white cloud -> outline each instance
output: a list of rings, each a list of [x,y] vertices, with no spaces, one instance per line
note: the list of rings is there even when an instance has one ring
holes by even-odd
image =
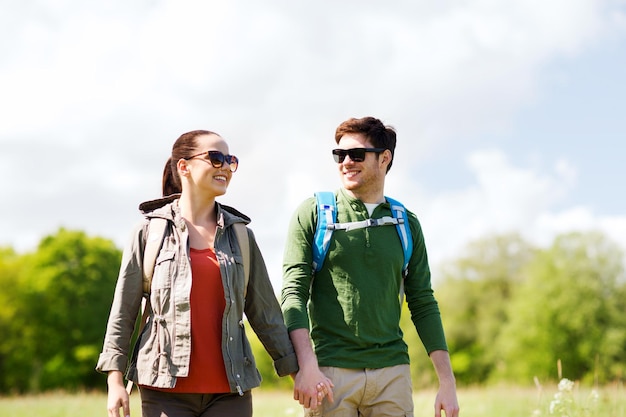
[[[502,151],[491,150],[474,152],[466,158],[474,179],[467,188],[435,195],[425,199],[426,205],[422,205],[422,221],[427,231],[426,237],[433,264],[439,264],[460,255],[462,248],[470,241],[494,234],[517,232],[530,242],[541,247],[548,247],[557,235],[574,231],[601,231],[626,249],[626,216],[599,217],[586,207],[557,208],[567,195],[576,190],[575,169],[565,160],[556,161],[554,172],[544,172],[534,167],[525,168],[513,166]]]
[[[300,3],[167,0],[161,1],[92,3],[69,0],[58,2],[18,3],[1,15],[0,110],[4,120],[0,127],[0,175],[7,180],[3,190],[16,201],[2,208],[0,241],[22,249],[34,246],[42,235],[63,224],[106,235],[122,245],[136,216],[137,202],[158,195],[162,168],[174,140],[185,131],[204,127],[224,135],[243,162],[225,200],[249,214],[274,274],[279,275],[284,233],[289,216],[299,201],[319,189],[333,189],[340,185],[330,155],[335,125],[351,116],[376,115],[399,130],[401,154],[388,180],[387,192],[415,209],[423,220],[432,258],[438,260],[450,255],[466,241],[487,232],[519,228],[537,235],[584,223],[612,230],[623,230],[622,218],[600,219],[583,207],[557,207],[575,189],[579,174],[565,153],[548,172],[540,166],[518,167],[499,144],[491,144],[493,151],[473,151],[466,162],[472,176],[467,187],[447,187],[433,192],[428,178],[415,178],[412,165],[444,154],[484,148],[475,138],[514,128],[515,115],[542,95],[538,80],[545,66],[562,55],[575,55],[611,36],[619,37],[625,21],[619,2],[588,0],[542,2],[537,0],[491,1],[394,2],[393,6],[370,1]],[[44,199],[45,216],[39,212]]]

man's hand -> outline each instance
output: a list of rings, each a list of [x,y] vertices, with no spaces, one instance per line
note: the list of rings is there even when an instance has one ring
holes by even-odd
[[[300,371],[296,374],[294,386],[294,399],[306,408],[315,409],[322,404],[323,400],[326,396],[331,403],[333,400],[332,388],[334,387],[331,380],[324,375],[319,369],[316,364],[312,364],[306,368],[300,368]]]
[[[444,410],[446,417],[459,417],[459,406],[456,393],[456,385],[454,375],[451,366],[448,352],[443,350],[437,350],[430,353],[431,362],[432,361],[439,379],[439,389],[435,401],[435,417],[441,417]]]
[[[298,358],[299,370],[294,379],[294,399],[306,408],[315,409],[322,404],[323,400],[326,396],[331,403],[334,400],[332,390],[334,386],[331,380],[320,371],[317,360],[312,348],[310,338],[307,329],[297,329],[290,332],[291,339]]]

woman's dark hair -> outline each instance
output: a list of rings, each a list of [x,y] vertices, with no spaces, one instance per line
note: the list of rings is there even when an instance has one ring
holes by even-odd
[[[177,164],[180,159],[187,159],[197,151],[197,137],[203,135],[217,135],[216,133],[205,130],[196,130],[182,134],[175,142],[172,148],[172,152],[171,156],[166,162],[163,173],[162,188],[162,192],[164,197],[174,194],[180,193],[182,190],[181,181],[177,171]]]
[[[379,148],[389,149],[392,155],[391,160],[387,168],[387,173],[390,169],[393,161],[396,144],[396,133],[393,127],[384,125],[379,119],[372,117],[364,117],[359,119],[355,118],[350,118],[339,125],[336,130],[335,139],[338,144],[343,135],[349,133],[357,133],[364,134],[370,141],[374,147]]]

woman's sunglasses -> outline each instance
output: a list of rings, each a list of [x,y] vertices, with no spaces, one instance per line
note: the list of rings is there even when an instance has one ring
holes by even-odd
[[[222,168],[225,162],[227,163],[231,172],[235,172],[237,170],[239,161],[237,157],[233,155],[224,155],[222,152],[214,150],[209,150],[196,154],[184,159],[188,160],[200,156],[204,155],[204,158],[209,161],[214,168]]]
[[[383,152],[386,148],[354,148],[350,149],[333,149],[332,151],[333,157],[336,163],[343,163],[347,155],[354,162],[363,162],[365,158],[367,152],[373,152],[378,153]]]

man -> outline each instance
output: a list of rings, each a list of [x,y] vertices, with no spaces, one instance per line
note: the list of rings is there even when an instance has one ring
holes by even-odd
[[[433,295],[425,245],[419,222],[413,213],[408,213],[413,249],[406,277],[403,282],[404,255],[401,240],[395,226],[367,227],[333,231],[329,250],[320,270],[315,273],[312,266],[313,241],[318,219],[316,200],[312,197],[302,203],[291,220],[284,257],[281,305],[302,372],[295,382],[294,395],[307,409],[307,415],[340,416],[401,416],[414,415],[408,350],[399,327],[401,308],[399,300],[403,284],[412,319],[435,368],[439,381],[439,388],[435,401],[435,416],[457,417],[459,412],[455,382],[437,302]],[[347,223],[393,216],[384,195],[385,177],[392,164],[396,142],[396,132],[374,117],[346,120],[336,130],[335,138],[338,148],[332,151],[344,187],[336,191],[337,223]]]

